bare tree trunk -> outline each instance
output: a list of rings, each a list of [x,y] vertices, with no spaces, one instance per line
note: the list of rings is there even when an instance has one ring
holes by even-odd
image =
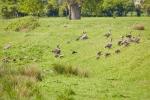
[[[74,3],[76,4],[69,5],[69,19],[72,20],[77,20],[81,19],[81,9],[78,3]]]
[[[71,20],[71,5],[68,5],[69,13],[69,20]]]
[[[137,16],[141,16],[141,9],[137,8],[136,9]]]

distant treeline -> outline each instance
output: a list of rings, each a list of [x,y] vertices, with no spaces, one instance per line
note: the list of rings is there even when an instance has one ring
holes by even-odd
[[[60,2],[58,2],[62,0],[1,0],[0,3],[0,15],[4,18],[10,18],[24,16],[30,15],[37,16],[68,16],[69,12],[68,8],[66,3],[64,2],[60,4]],[[136,6],[135,5],[134,0],[83,0],[83,2],[81,5],[81,15],[84,16],[89,17],[114,16],[114,17],[117,16],[141,16],[141,14],[148,16],[150,15],[150,0],[145,0],[144,4],[143,4]]]

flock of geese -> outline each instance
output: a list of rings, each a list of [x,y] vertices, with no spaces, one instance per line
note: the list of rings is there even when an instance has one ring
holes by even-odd
[[[116,43],[118,44],[116,45],[126,47],[130,45],[132,43],[136,43],[136,44],[140,43],[141,37],[140,39],[140,34],[137,36],[133,36],[132,34],[132,30],[131,32],[125,35],[126,36],[121,36],[120,40]],[[111,38],[112,34],[112,32],[110,29],[108,32],[104,34],[104,38],[105,37],[108,39],[110,39],[110,42],[106,44],[104,48],[107,49],[111,49],[113,46],[113,42],[112,44],[113,39]],[[56,48],[53,49],[52,52],[56,58],[62,58],[65,56],[63,55],[62,55],[60,46],[58,45],[57,44]],[[96,59],[98,59],[103,55],[106,57],[108,57],[112,54],[109,52],[103,53],[102,51],[98,51],[96,55]],[[84,33],[80,36],[76,38],[76,41],[89,39],[89,38],[86,32],[82,32]],[[117,54],[118,54],[122,51],[120,49],[116,49],[115,52]],[[73,54],[79,53],[76,51],[72,51],[72,55]]]

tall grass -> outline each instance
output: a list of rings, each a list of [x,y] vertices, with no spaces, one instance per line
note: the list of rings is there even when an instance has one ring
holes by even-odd
[[[56,73],[60,74],[71,75],[83,77],[89,77],[89,74],[87,70],[79,68],[80,67],[74,67],[70,65],[57,64],[53,64],[53,68]]]
[[[10,100],[14,99],[19,100],[25,99],[29,99],[34,97],[35,98],[41,97],[41,95],[39,91],[40,91],[37,85],[37,81],[40,80],[35,76],[40,74],[41,74],[38,70],[37,72],[35,65],[33,70],[32,65],[30,70],[30,68],[27,69],[29,70],[25,70],[26,73],[33,73],[31,74],[22,74],[21,70],[16,69],[14,68],[16,67],[13,67],[7,64],[1,64],[0,67],[0,83],[1,81],[0,88],[0,99],[3,100],[10,99]],[[24,70],[24,69],[22,70],[23,72]]]
[[[42,78],[40,69],[36,67],[38,66],[35,65],[31,65],[33,66],[29,66],[21,68],[20,71],[21,74],[26,76],[31,77],[39,81],[42,81]]]

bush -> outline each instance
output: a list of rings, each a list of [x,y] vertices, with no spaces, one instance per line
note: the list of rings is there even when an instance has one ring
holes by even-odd
[[[143,24],[135,24],[134,26],[133,24],[133,29],[138,30],[144,30],[145,28]]]
[[[9,18],[13,18],[18,17],[18,13],[17,6],[13,5],[6,6],[7,5],[3,6],[5,5],[2,5],[0,14],[1,14],[2,17],[8,19]]]
[[[87,71],[83,69],[77,67],[73,67],[70,65],[57,64],[53,64],[53,68],[55,72],[59,74],[72,75],[83,77],[88,77],[89,76]]]
[[[19,32],[20,31],[27,32],[32,30],[39,26],[39,24],[38,20],[34,17],[23,17],[25,18],[17,19],[17,20],[10,23],[5,29],[6,30],[10,31],[14,31]]]

